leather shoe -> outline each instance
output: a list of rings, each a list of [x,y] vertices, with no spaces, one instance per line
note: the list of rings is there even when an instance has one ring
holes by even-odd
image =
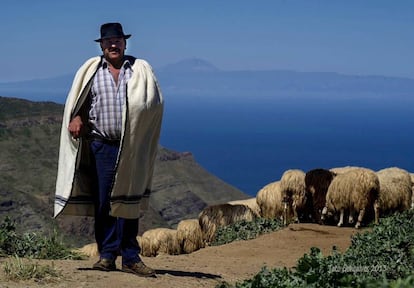
[[[129,273],[135,274],[139,276],[146,277],[152,277],[156,276],[156,274],[154,270],[147,266],[141,261],[139,262],[138,262],[130,264],[123,264],[122,267],[122,271]]]
[[[94,270],[107,271],[112,271],[116,270],[116,265],[114,260],[106,259],[107,258],[102,258],[92,266]]]

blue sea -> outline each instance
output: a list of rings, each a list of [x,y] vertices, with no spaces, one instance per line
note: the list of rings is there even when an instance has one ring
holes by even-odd
[[[230,99],[215,97],[166,97],[165,112],[161,137],[161,145],[172,150],[192,152],[196,161],[211,173],[253,197],[264,186],[273,181],[279,180],[285,170],[294,168],[306,171],[316,168],[330,168],[350,165],[366,167],[376,170],[392,166],[396,166],[414,172],[414,159],[413,155],[414,139],[413,131],[414,123],[414,101],[410,99],[388,99],[384,97],[347,97],[343,95],[339,98],[297,97]]]
[[[414,172],[414,98],[367,95],[338,95],[330,97],[313,96],[309,94],[277,97],[238,98],[234,97],[178,96],[165,93],[165,110],[160,144],[166,148],[182,152],[187,151],[191,152],[198,163],[211,173],[247,194],[253,196],[264,186],[271,182],[279,180],[285,170],[294,168],[306,171],[316,168],[328,168],[346,166],[360,166],[377,170],[388,167],[395,166]],[[26,95],[21,93],[20,97],[40,102],[53,96],[43,92],[38,95],[31,91]],[[58,98],[55,92],[55,98],[62,99],[56,102],[63,103],[66,96],[63,92]]]

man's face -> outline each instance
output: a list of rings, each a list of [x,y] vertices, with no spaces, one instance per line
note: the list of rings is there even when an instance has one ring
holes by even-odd
[[[119,60],[123,58],[125,49],[126,49],[126,42],[124,38],[120,37],[115,37],[117,38],[112,38],[102,39],[100,45],[106,59],[110,61]]]

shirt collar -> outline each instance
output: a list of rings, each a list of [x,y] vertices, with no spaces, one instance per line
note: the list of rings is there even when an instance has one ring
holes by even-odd
[[[132,70],[132,67],[130,62],[129,59],[128,59],[124,57],[124,61],[122,66],[124,69],[128,69],[128,68]],[[101,64],[102,68],[106,69],[108,66],[108,62],[103,56],[102,59]]]

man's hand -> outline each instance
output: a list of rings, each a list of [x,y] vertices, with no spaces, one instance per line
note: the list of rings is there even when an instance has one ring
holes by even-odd
[[[78,139],[80,136],[81,138],[81,133],[83,129],[83,124],[82,120],[80,116],[76,116],[70,121],[68,129],[71,134],[73,138]]]

